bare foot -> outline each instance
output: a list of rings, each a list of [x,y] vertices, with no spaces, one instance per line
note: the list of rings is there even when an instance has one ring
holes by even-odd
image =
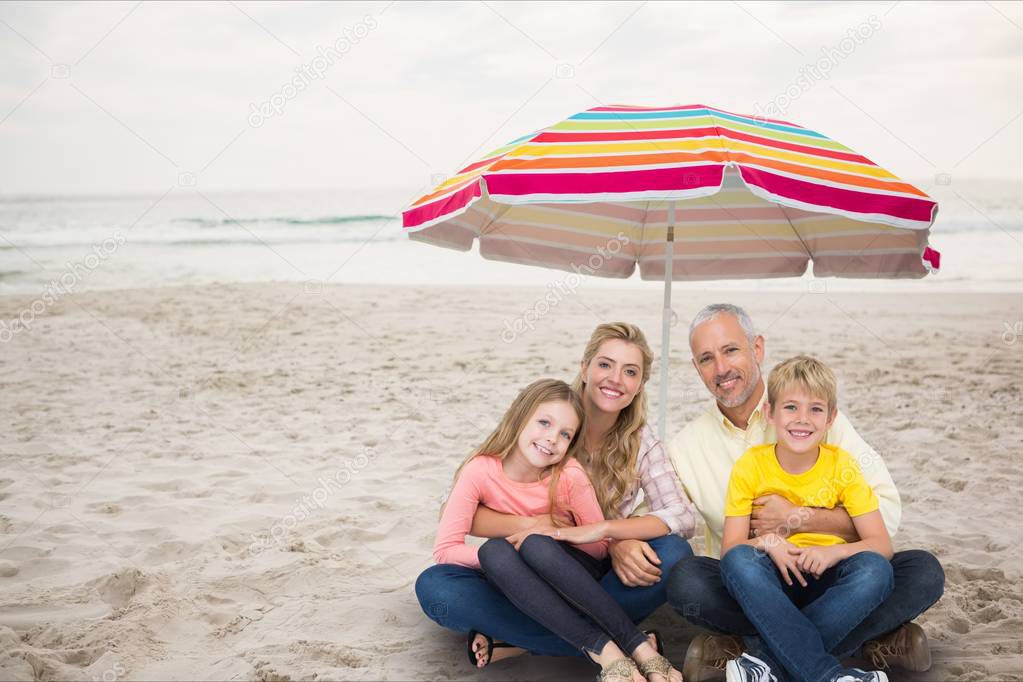
[[[495,642],[494,650],[489,649],[486,637],[483,634],[477,633],[472,644],[472,649],[475,654],[478,668],[482,668],[494,662],[523,654],[525,650],[521,648],[508,646],[498,647],[499,642]]]

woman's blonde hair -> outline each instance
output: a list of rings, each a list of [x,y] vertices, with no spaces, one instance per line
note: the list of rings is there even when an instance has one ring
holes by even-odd
[[[623,322],[600,324],[593,332],[585,349],[582,361],[582,368],[573,383],[572,388],[583,396],[585,370],[596,356],[602,344],[611,340],[621,340],[636,346],[642,352],[642,375],[639,390],[629,406],[623,409],[597,451],[588,453],[581,446],[578,457],[589,475],[605,518],[610,519],[620,517],[619,508],[627,493],[633,488],[638,477],[636,465],[647,415],[645,386],[650,376],[653,354],[642,331],[637,326]]]
[[[579,394],[563,381],[555,379],[539,379],[521,391],[507,410],[496,428],[467,458],[459,467],[454,476],[453,485],[467,463],[478,456],[494,457],[502,461],[516,448],[518,440],[528,421],[541,404],[556,401],[568,402],[578,417],[579,422],[565,456],[557,463],[548,468],[550,472],[549,485],[550,515],[556,515],[556,494],[561,473],[569,459],[577,456],[585,421],[585,414]],[[556,519],[554,525],[560,525]]]

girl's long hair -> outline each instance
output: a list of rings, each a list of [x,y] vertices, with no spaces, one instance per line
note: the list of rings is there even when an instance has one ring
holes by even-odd
[[[549,507],[552,518],[557,513],[557,489],[561,473],[570,458],[577,457],[585,424],[585,415],[581,399],[576,391],[563,381],[554,379],[541,379],[532,383],[520,392],[505,413],[495,430],[466,459],[459,467],[454,476],[452,487],[466,464],[476,457],[485,456],[494,457],[503,461],[517,446],[518,439],[530,418],[541,404],[554,401],[568,402],[578,416],[579,423],[564,457],[557,463],[549,467]],[[561,525],[556,519],[554,525]]]
[[[610,340],[621,340],[639,347],[642,354],[642,374],[640,388],[631,403],[620,412],[612,428],[596,451],[587,453],[581,446],[578,457],[589,475],[605,518],[611,519],[620,517],[619,508],[627,493],[633,488],[638,477],[636,464],[641,444],[641,433],[647,419],[647,404],[645,386],[650,376],[653,354],[640,328],[631,324],[620,322],[599,325],[594,331],[585,349],[582,364],[583,368],[574,380],[572,388],[582,396],[585,386],[584,378],[585,370],[596,356],[602,344]]]

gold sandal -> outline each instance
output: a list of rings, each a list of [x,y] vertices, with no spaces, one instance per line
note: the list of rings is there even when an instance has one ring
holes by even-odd
[[[598,676],[598,682],[612,682],[616,681],[627,682],[632,682],[633,676],[633,672],[637,669],[636,665],[632,659],[627,657],[623,657],[612,662],[602,669]]]
[[[647,679],[652,674],[660,674],[666,679],[670,679],[670,673],[674,668],[668,659],[663,656],[658,654],[647,659],[638,665],[639,670]]]

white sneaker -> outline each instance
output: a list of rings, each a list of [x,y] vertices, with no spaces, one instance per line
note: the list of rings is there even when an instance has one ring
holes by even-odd
[[[726,682],[777,682],[777,677],[772,673],[770,668],[764,661],[745,653],[738,658],[729,661],[726,665]]]
[[[889,682],[887,675],[881,671],[864,671],[857,668],[852,668],[851,673],[844,673],[834,679],[833,682]]]

